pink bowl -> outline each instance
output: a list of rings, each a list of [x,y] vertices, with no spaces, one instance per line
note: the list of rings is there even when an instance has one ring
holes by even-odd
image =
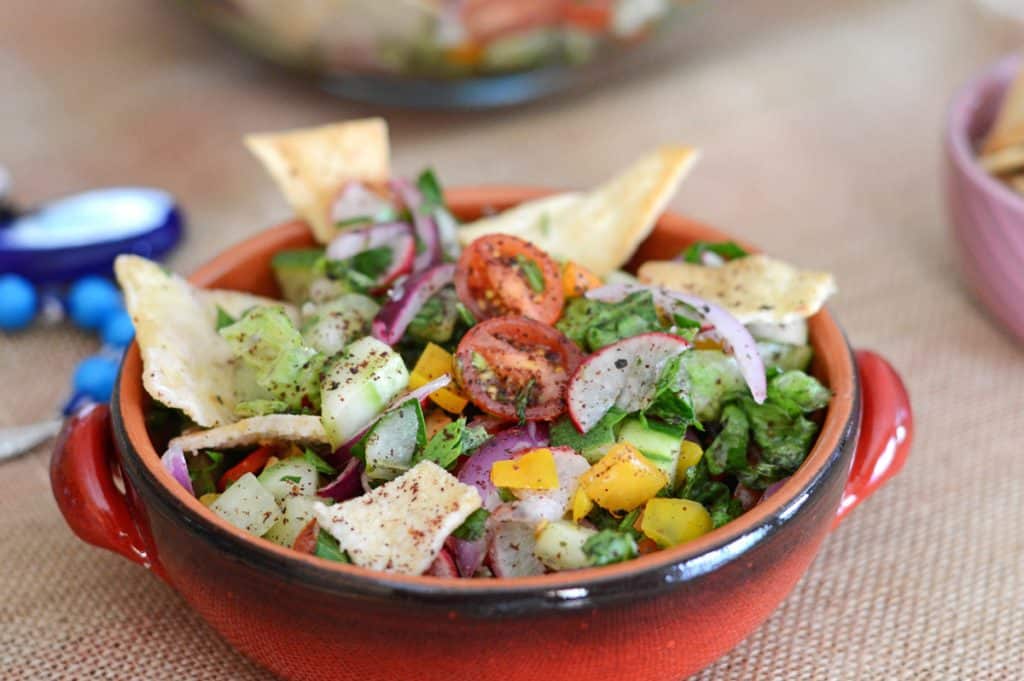
[[[969,286],[991,313],[1019,339],[1024,340],[1024,198],[987,173],[977,162],[974,150],[994,121],[1004,94],[1010,82],[1024,63],[1019,54],[1001,59],[962,88],[955,96],[948,115],[946,138],[946,187],[948,207],[952,220],[954,238],[959,249],[962,272]]]

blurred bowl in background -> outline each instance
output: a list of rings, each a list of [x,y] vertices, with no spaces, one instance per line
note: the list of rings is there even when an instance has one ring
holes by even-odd
[[[182,0],[194,15],[254,53],[270,61],[322,79],[327,90],[344,97],[381,104],[427,108],[487,108],[521,103],[575,85],[593,84],[607,78],[612,67],[664,35],[697,0],[304,0],[293,2],[274,0]]]
[[[978,162],[975,151],[994,121],[1007,88],[1024,63],[1020,55],[1014,55],[1003,59],[986,69],[957,93],[949,111],[946,134],[946,182],[947,202],[962,270],[968,284],[983,304],[1020,340],[1024,340],[1024,197],[988,173]]]

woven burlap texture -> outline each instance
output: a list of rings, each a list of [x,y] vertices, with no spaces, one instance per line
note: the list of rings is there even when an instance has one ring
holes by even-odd
[[[1019,435],[1024,427],[1024,355],[960,287],[940,189],[942,114],[956,84],[1006,47],[966,3],[947,0],[808,2],[781,0],[770,3],[720,3],[697,14],[678,39],[680,55],[672,65],[585,96],[498,115],[390,114],[398,167],[409,173],[431,162],[451,184],[485,181],[588,186],[652,145],[671,140],[703,145],[706,158],[672,206],[760,243],[781,258],[835,272],[841,289],[832,306],[856,346],[881,350],[902,372],[913,398],[918,435],[907,468],[831,535],[806,576],[764,627],[697,679],[701,681],[1011,680],[1024,675],[1024,469]],[[0,19],[0,83],[4,90],[0,158],[14,173],[19,197],[30,201],[96,184],[132,182],[165,186],[183,199],[191,219],[190,238],[171,264],[186,271],[236,240],[288,214],[283,203],[237,142],[243,132],[307,124],[367,113],[251,65],[164,4],[113,0],[103,5],[65,0],[43,3],[9,3]],[[267,679],[267,675],[231,651],[171,590],[138,566],[76,540],[63,522],[48,490],[46,446],[23,459],[0,465],[0,676],[4,679]],[[49,417],[66,394],[70,370],[97,345],[93,337],[62,327],[0,338],[0,427]]]

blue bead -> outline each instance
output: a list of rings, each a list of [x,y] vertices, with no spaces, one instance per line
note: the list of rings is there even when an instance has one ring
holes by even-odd
[[[104,322],[102,327],[101,336],[103,343],[109,346],[120,349],[125,347],[131,343],[134,337],[134,328],[132,320],[129,314],[123,310],[119,310],[109,315]]]
[[[109,400],[112,393],[118,370],[118,360],[100,355],[94,355],[83,360],[75,369],[73,383],[74,392],[87,395],[98,402],[105,402]]]
[[[22,329],[29,325],[35,316],[38,303],[38,299],[36,291],[32,284],[25,278],[15,274],[2,274],[0,278],[0,329],[11,331]]]
[[[121,298],[117,288],[108,280],[97,276],[89,276],[79,280],[72,285],[68,294],[68,308],[69,314],[73,321],[82,328],[91,329],[99,329],[110,315],[122,309]]]

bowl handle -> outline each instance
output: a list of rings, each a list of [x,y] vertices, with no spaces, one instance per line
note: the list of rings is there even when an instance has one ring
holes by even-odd
[[[131,500],[134,494],[121,471],[113,440],[109,406],[100,404],[78,412],[68,419],[58,439],[51,459],[50,472],[51,487],[58,506],[70,528],[83,540],[93,545],[113,551],[149,569],[166,580],[164,570],[155,557],[147,525],[136,512]],[[125,488],[121,490],[115,480],[115,474]]]
[[[833,526],[837,526],[856,506],[873,493],[902,468],[908,455],[913,435],[913,418],[908,394],[900,377],[888,361],[872,351],[862,350],[856,352],[862,395],[862,422],[851,470]]]

